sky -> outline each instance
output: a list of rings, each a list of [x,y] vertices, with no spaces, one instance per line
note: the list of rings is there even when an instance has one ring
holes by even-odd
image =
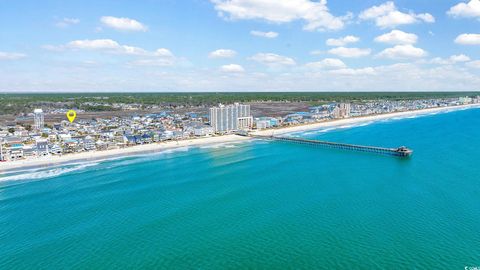
[[[133,92],[160,91],[164,92],[227,91],[480,91],[480,0],[400,0],[394,1],[296,0],[98,0],[0,0],[0,92]]]

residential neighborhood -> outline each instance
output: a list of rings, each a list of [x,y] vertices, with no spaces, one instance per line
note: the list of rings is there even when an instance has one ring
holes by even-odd
[[[46,116],[44,111],[52,111],[48,108],[36,108],[31,115],[32,121],[29,125],[12,122],[0,124],[0,161],[12,161],[45,156],[123,148],[141,144],[159,143],[171,140],[181,140],[201,137],[216,136],[233,133],[240,130],[248,130],[255,129],[260,130],[295,125],[306,124],[345,118],[406,111],[480,103],[480,96],[470,97],[414,100],[380,100],[357,103],[331,103],[310,107],[309,111],[302,111],[276,117],[260,116],[251,116],[250,105],[236,103],[228,105],[221,105],[210,108],[209,113],[200,114],[195,113],[178,114],[173,111],[163,111],[141,115],[134,115],[126,117],[96,118],[89,120],[81,119],[71,122],[66,119],[57,123],[45,123]]]

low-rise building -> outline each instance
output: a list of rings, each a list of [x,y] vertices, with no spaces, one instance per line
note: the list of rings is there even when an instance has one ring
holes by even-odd
[[[37,140],[36,143],[37,156],[45,156],[49,154],[49,148],[48,141],[46,140]]]
[[[204,126],[198,126],[194,128],[194,136],[210,136],[214,134],[214,128],[210,126],[202,125]]]
[[[467,96],[465,97],[461,97],[459,98],[459,102],[462,104],[468,104],[472,103],[472,98]]]
[[[264,129],[273,127],[278,126],[279,122],[278,119],[271,117],[262,117],[258,118],[255,118],[254,125],[257,129]]]
[[[20,143],[12,143],[14,144],[10,144],[10,146],[8,149],[8,158],[11,160],[16,160],[21,159],[24,157],[24,153],[23,148],[24,148],[24,144]]]
[[[96,145],[94,140],[89,136],[87,136],[83,141],[83,146],[86,151],[89,151],[96,150]]]

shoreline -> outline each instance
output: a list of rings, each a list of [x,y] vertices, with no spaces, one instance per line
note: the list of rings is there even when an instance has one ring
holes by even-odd
[[[253,134],[258,135],[271,135],[273,131],[275,135],[289,133],[300,132],[322,128],[338,126],[348,124],[355,124],[365,122],[373,121],[377,121],[399,117],[404,117],[422,115],[427,115],[431,113],[456,111],[458,110],[467,109],[480,108],[480,104],[470,104],[466,105],[462,105],[443,107],[415,110],[372,115],[339,119],[321,122],[313,123],[309,124],[297,125],[275,129],[268,129],[257,131],[250,132]]]
[[[76,153],[59,156],[49,156],[9,162],[4,162],[0,163],[0,174],[22,170],[36,169],[45,167],[65,165],[75,163],[89,161],[94,161],[126,157],[131,156],[158,153],[170,149],[193,146],[199,146],[251,140],[251,138],[230,134],[232,135],[226,135],[165,142],[140,145],[117,149]],[[403,117],[422,115],[439,112],[446,112],[464,109],[480,108],[480,104],[469,104],[456,106],[433,108],[409,111],[348,118],[286,127],[282,127],[277,129],[269,129],[251,132],[252,134],[259,135],[283,134],[287,133],[300,132],[322,128],[373,121]]]
[[[106,160],[110,159],[121,158],[132,156],[159,153],[166,150],[194,146],[192,147],[216,144],[251,140],[251,138],[231,134],[231,135],[186,139],[188,140],[171,141],[146,144],[122,148],[99,151],[93,151],[68,154],[60,156],[50,156],[0,163],[0,174],[5,173],[23,170],[36,169],[44,167],[66,165],[80,162]]]

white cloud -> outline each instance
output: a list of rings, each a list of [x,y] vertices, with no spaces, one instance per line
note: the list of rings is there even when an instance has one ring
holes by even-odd
[[[291,66],[296,65],[296,61],[291,58],[284,56],[276,54],[270,53],[258,53],[253,56],[249,58],[252,60],[271,67],[286,66]]]
[[[154,51],[148,51],[142,48],[133,46],[119,44],[118,42],[110,39],[99,39],[91,40],[87,39],[85,40],[75,40],[67,43],[67,44],[58,46],[46,45],[42,47],[45,49],[54,51],[75,50],[82,50],[99,51],[118,54],[141,56],[166,57],[174,57],[173,53],[169,50],[165,48],[160,48]]]
[[[59,21],[55,23],[56,26],[60,28],[66,28],[72,25],[79,24],[80,22],[80,20],[76,18],[64,18]]]
[[[467,3],[462,2],[450,8],[447,14],[453,17],[463,17],[467,18],[478,17],[480,18],[480,0],[472,0]]]
[[[347,19],[351,16],[341,17],[336,17],[329,12],[326,0],[317,1],[303,0],[290,0],[286,1],[272,0],[211,0],[220,16],[235,20],[242,20],[261,19],[269,22],[278,23],[286,23],[298,20],[305,21],[304,30],[310,31],[319,30],[338,30],[343,28]]]
[[[480,69],[480,60],[476,60],[474,61],[473,61],[466,63],[467,66],[473,68]]]
[[[465,45],[480,45],[480,34],[462,34],[456,37],[458,38],[455,39],[455,43]]]
[[[378,36],[374,39],[377,42],[379,42],[398,45],[399,44],[414,44],[418,41],[418,36],[414,34],[410,33],[408,33],[398,30],[392,30],[391,32]]]
[[[339,59],[331,58],[327,58],[320,61],[307,63],[305,66],[306,67],[310,69],[335,69],[346,68],[346,64],[342,61]]]
[[[173,53],[169,50],[165,48],[161,48],[157,49],[154,53],[153,56],[168,57],[174,57]]]
[[[274,38],[278,37],[279,34],[277,32],[269,31],[270,32],[256,31],[255,30],[250,32],[251,35],[260,37],[269,38]]]
[[[375,21],[376,25],[381,28],[391,28],[395,27],[399,25],[410,24],[416,23],[422,21],[427,23],[431,23],[435,22],[435,18],[429,13],[416,14],[411,11],[409,13],[405,13],[398,10],[393,1],[389,1],[378,6],[374,6],[365,10],[361,12],[359,16],[360,20],[371,20]]]
[[[209,53],[209,57],[212,58],[231,58],[237,55],[236,51],[229,49],[219,49],[214,51],[213,51]]]
[[[142,58],[131,62],[129,64],[137,66],[171,66],[181,61],[182,59],[177,58],[171,51],[165,48],[160,48],[154,51],[149,51],[139,47],[119,44],[118,42],[110,39],[102,39],[90,40],[76,40],[66,43],[68,44],[57,46],[47,45],[42,47],[48,50],[59,51],[71,50],[75,51],[80,50],[93,51],[97,51],[105,53],[134,56]]]
[[[336,39],[331,38],[326,40],[326,45],[331,46],[344,46],[350,43],[355,43],[359,41],[360,40],[358,37],[350,35],[344,37]]]
[[[116,49],[121,47],[119,43],[113,40],[109,39],[102,39],[90,40],[86,39],[88,40],[76,40],[72,41],[67,44],[67,47],[75,49],[88,49],[95,50],[112,49]]]
[[[458,63],[467,62],[471,60],[467,55],[463,54],[458,54],[460,55],[453,55],[448,58],[449,59],[444,59],[440,57],[436,57],[430,60],[431,61],[425,61],[421,63],[426,63],[442,65],[449,65]]]
[[[192,64],[185,58],[177,57],[169,50],[165,48],[161,48],[151,52],[147,51],[147,53],[139,56],[136,60],[130,61],[128,64],[132,66],[157,66],[161,67],[168,66],[189,66]]]
[[[214,91],[241,91],[247,89],[254,91],[415,91],[421,89],[427,91],[474,91],[480,89],[480,69],[474,68],[474,63],[470,64],[472,68],[454,65],[444,65],[436,67],[419,65],[415,63],[400,63],[371,67],[367,66],[334,70],[329,69],[313,70],[299,68],[289,72],[223,73],[223,77],[219,66],[217,72],[207,68],[174,70],[169,68],[149,68],[141,65],[152,65],[152,61],[144,62],[130,68],[124,65],[101,65],[95,68],[76,68],[70,65],[66,66],[45,65],[41,70],[9,70],[9,76],[0,76],[0,84],[3,88],[18,92],[25,91],[45,90],[58,91],[120,91],[124,89],[137,89],[141,91],[153,90],[158,91],[203,91],[207,89]],[[28,81],[24,78],[28,73]]]
[[[377,56],[383,58],[398,59],[415,58],[419,58],[427,56],[427,52],[420,48],[415,47],[409,44],[405,45],[397,45],[391,48],[388,48],[379,53]]]
[[[122,45],[115,41],[110,39],[102,39],[90,40],[75,40],[68,43],[66,45],[57,47],[59,49],[65,48],[69,49],[78,50],[96,50],[109,52],[114,53],[132,55],[145,55],[152,54],[141,48],[127,45]]]
[[[342,47],[336,47],[338,48],[333,48],[328,51],[328,53],[347,58],[356,58],[365,56],[370,55],[371,51],[371,49],[354,48]]]
[[[450,56],[449,60],[453,62],[453,63],[462,62],[466,62],[471,60],[470,57],[469,57],[464,54],[459,54],[461,55],[454,55]]]
[[[428,13],[423,13],[421,14],[417,14],[416,17],[421,20],[422,20],[427,23],[434,23],[435,21],[435,20],[434,16]]]
[[[444,59],[440,57],[436,57],[430,60],[431,61],[421,60],[419,62],[420,64],[427,63],[431,64],[446,65],[451,64],[451,63],[448,59]]]
[[[122,18],[110,16],[103,16],[100,20],[104,26],[112,28],[117,30],[124,31],[141,31],[145,32],[149,29],[144,25],[138,21],[133,19],[127,18]]]
[[[359,14],[359,18],[363,20],[366,20],[375,19],[381,16],[383,16],[389,13],[397,10],[394,3],[392,2],[387,2],[378,6],[373,6],[363,11]]]
[[[367,67],[365,68],[354,69],[350,68],[345,68],[341,69],[333,70],[330,71],[331,74],[342,75],[352,76],[363,75],[375,75],[376,73],[375,69],[371,67]]]
[[[26,57],[26,55],[22,53],[3,52],[2,52],[0,50],[0,61],[5,60],[16,60],[21,59]]]
[[[220,70],[223,72],[232,73],[241,73],[245,71],[243,67],[241,65],[235,64],[227,64],[229,65],[225,65],[221,66]]]
[[[132,46],[125,45],[121,45],[118,51],[118,53],[122,54],[135,55],[147,55],[152,54],[141,48]]]
[[[406,24],[412,24],[416,22],[417,21],[414,16],[398,11],[392,11],[386,15],[376,18],[376,25],[382,28],[395,27],[399,25]]]

